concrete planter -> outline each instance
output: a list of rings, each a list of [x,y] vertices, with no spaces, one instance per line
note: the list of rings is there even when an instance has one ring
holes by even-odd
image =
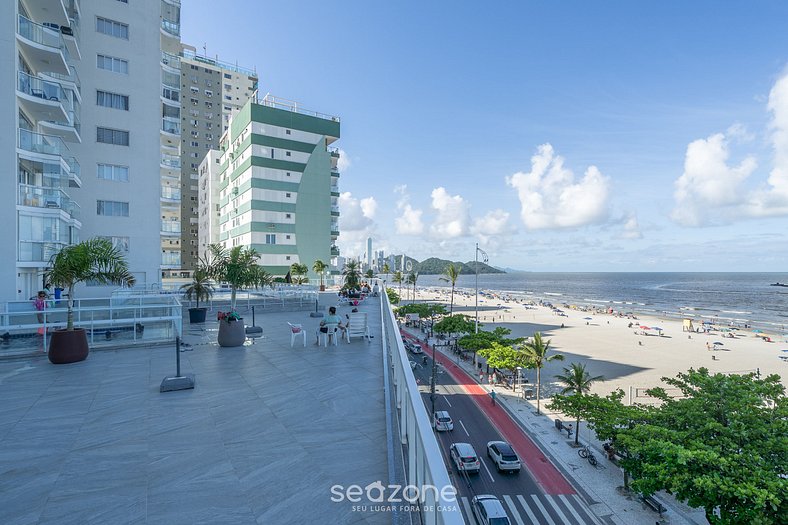
[[[236,321],[219,320],[219,324],[218,338],[217,340],[220,347],[235,347],[242,346],[246,339],[245,326],[242,318]]]
[[[48,357],[51,363],[56,364],[65,364],[79,362],[85,360],[89,353],[89,348],[85,330],[81,328],[77,328],[73,330],[56,330],[52,334],[48,351]]]

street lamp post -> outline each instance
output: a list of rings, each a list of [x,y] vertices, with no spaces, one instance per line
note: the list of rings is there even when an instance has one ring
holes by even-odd
[[[475,333],[478,334],[478,279],[479,269],[478,265],[479,259],[479,254],[481,253],[483,258],[483,262],[486,263],[488,262],[488,257],[487,253],[483,250],[479,248],[478,243],[476,243],[475,248],[475,283],[476,287],[475,308]]]

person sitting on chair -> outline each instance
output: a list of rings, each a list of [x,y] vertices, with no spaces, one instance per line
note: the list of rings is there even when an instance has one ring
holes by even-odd
[[[338,330],[344,330],[345,328],[340,317],[336,315],[336,307],[332,306],[329,309],[329,315],[324,318],[320,323],[320,326],[316,335],[316,344],[319,344],[319,337],[320,333],[328,333],[328,329],[327,324],[336,324]]]

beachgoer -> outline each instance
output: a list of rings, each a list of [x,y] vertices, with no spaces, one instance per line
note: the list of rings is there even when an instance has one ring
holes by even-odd
[[[710,351],[711,349],[711,347],[708,341],[706,343],[707,351]]]
[[[329,315],[324,318],[320,323],[320,327],[316,333],[316,343],[314,344],[319,344],[319,337],[320,333],[327,333],[328,331],[327,324],[336,324],[338,329],[344,330],[345,328],[340,317],[336,315],[336,307],[332,306],[329,309]]]
[[[37,296],[34,300],[34,305],[35,309],[39,312],[43,312],[46,307],[47,294],[43,290],[38,292]],[[44,313],[37,313],[37,319],[40,324],[44,322]]]

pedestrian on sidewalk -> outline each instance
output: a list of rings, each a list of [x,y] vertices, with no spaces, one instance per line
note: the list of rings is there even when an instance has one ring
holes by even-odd
[[[493,389],[490,393],[492,405],[495,405],[496,403],[496,393]]]

